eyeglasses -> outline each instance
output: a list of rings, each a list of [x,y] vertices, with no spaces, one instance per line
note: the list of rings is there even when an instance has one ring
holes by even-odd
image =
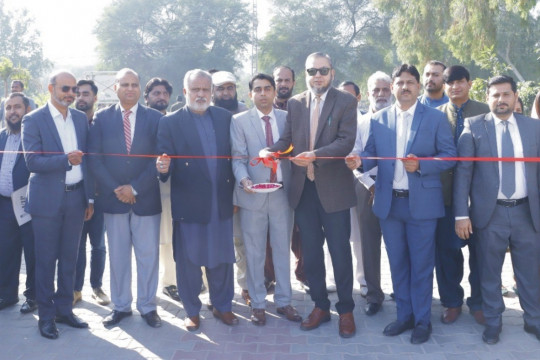
[[[319,72],[322,76],[326,76],[330,72],[331,68],[325,67],[321,68],[312,68],[306,69],[306,71],[310,76],[314,76]]]
[[[79,89],[77,86],[72,87],[65,85],[60,88],[62,92],[67,93],[71,90],[73,93],[77,93]]]

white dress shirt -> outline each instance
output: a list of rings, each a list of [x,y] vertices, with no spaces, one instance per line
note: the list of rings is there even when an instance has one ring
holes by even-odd
[[[266,124],[264,120],[262,120],[263,115],[264,116],[269,116],[270,118],[269,122],[270,122],[272,133],[273,142],[275,143],[279,140],[280,136],[279,131],[276,120],[275,115],[273,110],[268,114],[266,115],[261,112],[257,109],[256,109],[259,117],[263,132],[264,133],[266,137]],[[281,166],[280,162],[278,160],[278,165],[276,173],[277,180],[278,182],[282,182],[283,180]]]
[[[21,133],[15,134],[8,132],[6,144],[4,149],[0,149],[4,151],[0,168],[0,195],[7,197],[11,196],[14,189],[13,186],[13,172],[14,166],[16,161],[21,140]]]
[[[138,103],[136,103],[133,107],[129,109],[131,113],[129,116],[130,123],[131,137],[131,141],[133,142],[134,135],[136,122],[136,115],[138,107]],[[122,107],[120,103],[119,104],[122,115],[122,121],[126,110]]]
[[[396,157],[401,158],[406,156],[406,147],[409,139],[410,131],[411,126],[413,121],[415,111],[418,101],[416,101],[415,104],[405,111],[401,110],[396,104],[395,110],[396,110]],[[403,172],[403,177],[399,172],[401,168],[397,163],[402,161],[400,160],[396,160],[395,173],[394,171],[393,189],[404,190],[409,190],[408,182],[408,178],[407,174],[405,170]],[[401,133],[405,138],[404,146],[401,148],[399,148],[399,138]],[[408,115],[408,122],[406,125],[403,120],[406,112]]]
[[[361,155],[361,153],[364,149],[367,143],[369,136],[370,128],[371,124],[371,120],[373,113],[371,109],[365,114],[361,114],[359,110],[357,112],[357,127],[356,138],[354,147],[352,151],[353,154]],[[368,190],[374,185],[375,181],[371,176],[377,176],[378,167],[377,166],[364,173],[355,170],[353,172],[358,181],[364,185]]]
[[[49,100],[48,105],[51,115],[53,119],[60,138],[63,149],[66,154],[79,149],[78,146],[76,132],[71,113],[68,108],[66,120],[63,116]],[[73,185],[83,180],[82,170],[80,165],[72,165],[71,170],[66,171],[65,185]]]
[[[524,162],[515,162],[515,184],[516,186],[514,194],[509,199],[519,199],[527,197],[527,192]],[[514,157],[518,158],[523,156],[523,147],[516,119],[513,114],[508,120],[508,129],[512,140],[514,151]],[[502,158],[502,149],[501,142],[504,125],[501,120],[496,115],[492,113],[493,114],[496,133],[497,151],[497,156]],[[502,175],[502,163],[498,161],[499,173],[499,184],[498,199],[508,199],[501,191]]]

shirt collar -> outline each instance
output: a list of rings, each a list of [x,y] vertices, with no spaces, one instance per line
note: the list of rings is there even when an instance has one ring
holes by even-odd
[[[320,96],[321,102],[324,102],[330,88],[327,91],[321,95]],[[318,95],[314,93],[314,92],[310,90],[311,96],[311,101],[314,101],[317,96]]]
[[[517,126],[517,122],[515,118],[513,112],[510,117],[507,119],[508,123],[513,125]],[[499,125],[503,120],[498,117],[492,112],[492,114],[495,120],[496,125]]]
[[[268,116],[272,119],[275,119],[273,108],[270,113],[266,115],[261,112],[257,107],[256,110],[258,114],[259,119],[262,119],[263,116]]]
[[[50,100],[48,102],[48,107],[51,115],[53,119],[60,117],[64,120],[63,116],[58,109],[54,106]],[[71,117],[71,113],[68,107],[67,111],[67,115],[65,120],[66,120]]]
[[[137,102],[134,106],[129,109],[132,113],[132,114],[136,114],[138,109],[138,104]],[[125,110],[119,102],[119,106],[123,114],[126,110],[126,108]]]
[[[418,99],[409,109],[405,111],[401,110],[397,104],[396,105],[396,113],[398,116],[403,113],[407,113],[412,117],[410,118],[414,117],[414,114],[418,103]]]

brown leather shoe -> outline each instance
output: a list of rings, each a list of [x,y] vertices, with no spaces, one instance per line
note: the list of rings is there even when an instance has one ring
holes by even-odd
[[[476,322],[481,325],[485,325],[485,320],[484,315],[482,310],[478,310],[473,312],[472,313],[472,314]]]
[[[258,309],[254,308],[252,309],[251,320],[254,325],[262,326],[265,325],[266,321],[265,313],[265,309]]]
[[[451,324],[455,322],[461,313],[463,308],[459,307],[448,307],[450,308],[446,308],[441,316],[441,322],[444,324]]]
[[[243,289],[241,293],[242,297],[246,304],[247,305],[251,307],[251,298],[248,291],[249,290]]]
[[[340,314],[339,319],[339,335],[344,338],[349,338],[354,336],[356,332],[356,328],[354,320],[353,314],[354,313],[350,312],[348,313]]]
[[[315,307],[310,314],[307,319],[303,320],[301,324],[300,329],[305,331],[314,329],[320,326],[321,323],[330,321],[330,311],[325,311],[317,307]]]
[[[184,320],[184,324],[187,330],[191,332],[197,331],[199,329],[200,325],[200,319],[199,315],[195,315],[197,316],[188,317]]]
[[[226,312],[221,312],[214,307],[213,309],[213,313],[214,317],[219,319],[225,324],[231,326],[233,325],[237,325],[239,322],[238,318],[230,311]]]
[[[290,321],[297,322],[301,322],[302,318],[294,307],[290,305],[288,305],[283,307],[279,307],[276,309],[278,314],[285,315],[286,319]]]

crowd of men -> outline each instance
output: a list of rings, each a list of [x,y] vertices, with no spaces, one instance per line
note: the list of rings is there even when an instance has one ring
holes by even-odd
[[[358,105],[361,95],[358,85],[349,80],[333,88],[335,72],[331,58],[325,53],[312,53],[305,60],[306,91],[294,96],[295,72],[288,66],[277,66],[272,75],[259,73],[248,82],[251,110],[238,100],[236,76],[226,71],[189,70],[182,81],[185,106],[167,113],[173,89],[167,79],[151,78],[144,90],[145,105],[138,103],[142,93],[139,75],[133,69],[123,68],[116,75],[117,104],[94,112],[98,89],[92,80],[78,80],[68,71],[58,71],[49,78],[50,101],[34,111],[20,81],[14,81],[12,92],[2,104],[6,125],[0,134],[0,309],[17,304],[22,251],[27,271],[22,314],[38,311],[40,335],[50,339],[58,338],[57,322],[81,329],[89,326],[72,312],[80,299],[85,276],[87,236],[91,242],[90,277],[93,298],[101,305],[112,303],[112,312],[102,320],[106,329],[116,326],[132,313],[132,251],[137,268],[137,310],[150,327],[162,326],[155,302],[159,282],[165,295],[181,302],[186,314],[184,325],[189,332],[200,329],[201,291],[208,288],[211,313],[229,327],[239,323],[232,309],[235,273],[243,298],[251,308],[251,322],[259,327],[266,324],[266,296],[272,293],[277,313],[308,332],[331,320],[329,292],[336,291],[339,335],[345,338],[355,336],[353,285],[357,280],[366,299],[365,315],[375,316],[385,300],[380,278],[381,238],[386,242],[398,318],[383,329],[384,336],[396,336],[410,329],[412,344],[428,342],[432,331],[431,314],[434,268],[442,306],[441,323],[453,324],[461,314],[465,295],[461,286],[464,270],[462,247],[468,245],[471,293],[465,302],[475,320],[485,327],[482,340],[490,345],[499,342],[504,306],[501,290],[501,268],[509,247],[524,318],[524,330],[540,338],[540,164],[518,158],[540,158],[540,122],[514,111],[519,104],[515,81],[510,76],[494,76],[487,84],[486,104],[470,100],[471,77],[466,67],[431,61],[423,69],[423,93],[420,73],[413,65],[401,64],[389,75],[377,70],[367,81],[369,107],[364,114]],[[315,303],[312,311],[304,319],[293,306],[290,273],[290,250],[297,257],[295,274]],[[110,299],[101,286],[108,247],[110,267]],[[540,93],[534,106],[538,115]]]

